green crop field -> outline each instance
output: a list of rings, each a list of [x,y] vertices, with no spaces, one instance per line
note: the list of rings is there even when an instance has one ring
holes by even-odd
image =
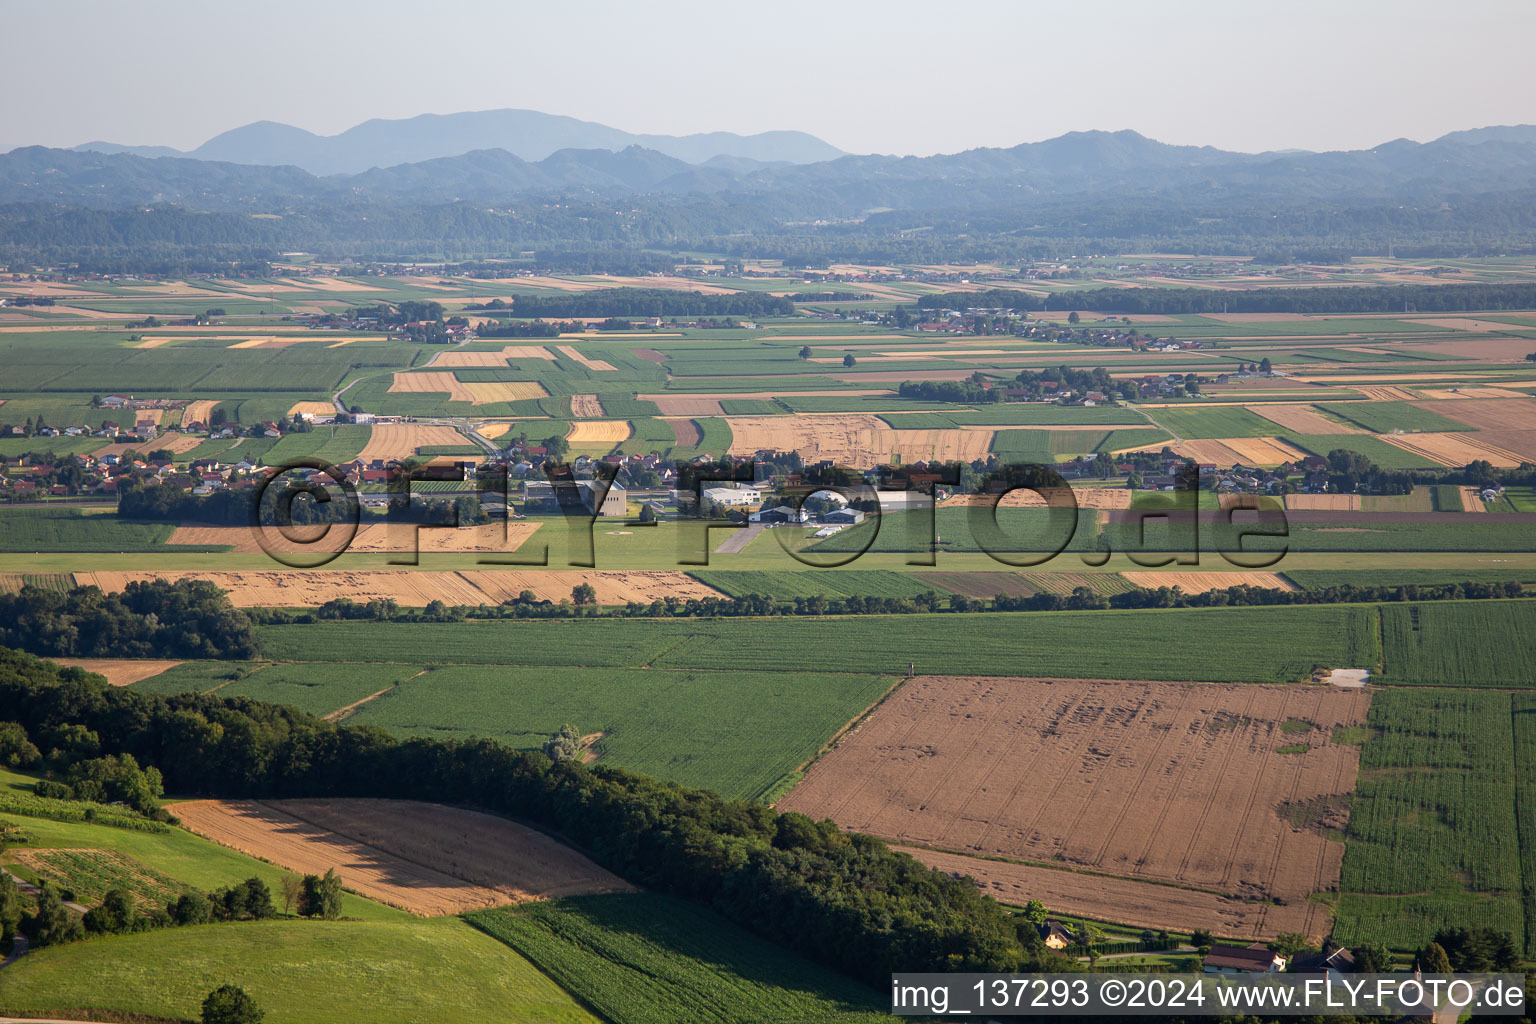
[[[1273,422],[1237,405],[1204,408],[1181,409],[1161,408],[1148,411],[1154,422],[1184,439],[1273,436],[1280,428]]]
[[[304,458],[318,459],[335,464],[350,461],[367,445],[372,428],[365,425],[318,425],[308,432],[286,434],[265,452],[264,461],[270,465],[278,465]]]
[[[1364,455],[1376,465],[1386,469],[1422,469],[1439,468],[1438,464],[1422,456],[1388,443],[1368,434],[1346,434],[1306,435],[1282,432],[1278,437],[1310,453],[1325,457],[1335,450],[1351,451]]]
[[[1528,524],[1489,514],[1479,522],[1389,522],[1373,521],[1362,514],[1362,518],[1344,525],[1333,523],[1288,522],[1288,535],[1275,534],[1273,525],[1237,522],[1233,524],[1201,523],[1199,532],[1201,551],[1236,551],[1235,535],[1242,533],[1249,535],[1243,543],[1244,551],[1337,552],[1516,552],[1536,550],[1536,532]],[[1149,523],[1147,544],[1137,543],[1138,523],[1113,521],[1103,528],[1114,550],[1161,550]]]
[[[0,552],[138,552],[171,551],[187,553],[226,551],[228,546],[166,545],[175,526],[163,523],[144,523],[118,519],[115,513],[83,514],[77,510],[65,508],[0,509]]]
[[[1465,424],[1404,401],[1331,403],[1319,404],[1320,408],[1331,414],[1351,421],[1375,433],[1431,431],[1464,431],[1472,429]]]
[[[472,1024],[595,1022],[594,1017],[514,950],[456,918],[416,919],[402,914],[387,921],[330,921],[288,920],[210,924],[107,937],[35,951],[7,969],[0,990],[0,1013],[33,1016],[101,1012],[94,1019],[196,1020],[206,993],[227,980],[245,989],[272,1020],[292,1024],[334,1024],[339,1021],[385,1021],[422,1024],[450,1021]]]
[[[1516,817],[1516,766],[1509,694],[1492,691],[1415,690],[1389,689],[1374,696],[1367,723],[1375,734],[1364,743],[1359,778],[1348,828],[1335,935],[1340,942],[1382,941],[1395,948],[1415,948],[1445,926],[1490,926],[1520,937],[1526,928],[1521,903],[1521,843]]]
[[[1427,685],[1502,686],[1536,686],[1536,602],[1515,600],[1503,601],[1438,602],[1419,605],[1382,605],[1383,670],[1379,677],[1385,682]]]
[[[1481,583],[1502,583],[1507,582],[1536,583],[1536,569],[1491,569],[1479,566],[1462,569],[1309,569],[1287,570],[1282,563],[1279,567],[1284,575],[1299,586],[1309,589],[1317,589],[1342,585],[1395,587],[1409,585],[1422,586],[1465,583],[1470,581]]]
[[[696,620],[611,619],[407,624],[344,622],[260,627],[265,656],[282,660],[346,660],[365,650],[373,660],[451,664],[501,664],[512,642],[547,666],[706,668],[750,664],[757,671],[803,671],[905,674],[910,663],[920,672],[1023,675],[1045,672],[1070,678],[1136,678],[1211,681],[1288,681],[1307,677],[1315,665],[1344,666],[1369,665],[1377,662],[1375,605],[1319,606],[1034,613],[999,613]],[[1191,660],[1169,659],[1166,644],[1175,636],[1191,636],[1223,656]]]
[[[867,551],[924,554],[937,536],[936,550],[952,552],[993,551],[1010,558],[1030,552],[1093,550],[1097,533],[1097,521],[1091,512],[1081,514],[1074,520],[1068,510],[1016,508],[996,508],[979,507],[936,509],[931,526],[926,511],[889,512],[815,543],[810,550],[821,556]]]
[[[1525,952],[1528,957],[1536,957],[1536,694],[1528,693],[1511,693],[1511,716],[1514,747],[1514,772],[1516,795],[1516,816],[1519,837],[1522,884],[1522,904],[1526,928]]]
[[[911,598],[935,590],[910,574],[886,570],[818,570],[814,571],[728,570],[700,569],[690,573],[702,582],[733,597],[754,594],[766,595],[779,600],[818,596],[831,597],[863,596]]]
[[[1073,407],[1042,403],[999,403],[970,408],[963,408],[943,411],[906,413],[882,412],[880,418],[896,429],[940,429],[958,426],[1106,425],[1146,425],[1146,417],[1131,407],[1107,405],[1084,407]],[[881,408],[891,409],[893,401],[910,403],[914,400],[881,398]]]
[[[566,723],[585,735],[602,733],[593,748],[602,761],[687,785],[712,789],[729,797],[756,799],[777,794],[834,733],[882,696],[896,680],[866,673],[812,671],[684,670],[613,668],[553,672],[541,666],[448,666],[412,677],[396,665],[289,666],[291,678],[301,678],[312,667],[339,679],[349,674],[362,682],[356,688],[370,693],[405,675],[393,689],[361,706],[348,720],[350,724],[378,726],[398,735],[489,737],[522,749],[537,749]],[[240,681],[241,692],[265,700],[262,680],[271,669]]]
[[[571,898],[525,905],[516,909],[480,911],[467,916],[470,922],[510,946],[612,1024],[668,1024],[685,1021],[709,1021],[721,1024],[799,1024],[803,1022],[874,1022],[887,1019],[874,992],[754,936],[706,909],[659,894],[639,893]]]

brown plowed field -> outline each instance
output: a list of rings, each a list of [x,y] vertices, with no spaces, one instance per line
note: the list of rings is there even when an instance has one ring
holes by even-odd
[[[96,585],[109,594],[123,591],[129,581],[152,579],[204,579],[229,592],[231,602],[238,607],[314,607],[342,597],[361,603],[389,598],[404,606],[420,607],[438,599],[449,605],[497,604],[530,589],[537,599],[555,601],[570,598],[573,587],[586,581],[595,588],[599,604],[647,603],[673,594],[684,599],[722,596],[720,592],[679,571],[623,571],[493,570],[439,571],[318,569],[304,570],[86,572],[73,574],[77,585]]]
[[[1528,429],[1497,430],[1493,429],[1483,429],[1475,435],[1476,439],[1518,456],[1526,461],[1536,462],[1536,430]]]
[[[1508,396],[1494,399],[1467,398],[1450,400],[1413,402],[1418,407],[1480,430],[1525,430],[1536,429],[1536,398]],[[1528,340],[1525,347],[1533,347]]]
[[[549,836],[500,817],[430,803],[365,799],[330,799],[269,802],[201,800],[174,804],[174,811],[187,829],[216,842],[299,873],[320,874],[335,867],[347,889],[422,916],[439,916],[527,901],[593,893],[633,891],[629,884]]]
[[[415,455],[420,446],[462,446],[469,443],[464,436],[451,426],[409,423],[397,424],[386,424],[372,425],[368,442],[357,457],[366,463],[374,459],[405,459]]]
[[[111,686],[127,686],[139,681],[158,675],[182,663],[173,660],[99,659],[51,658],[58,664],[77,667],[105,677]]]
[[[1486,460],[1496,467],[1505,468],[1517,467],[1524,460],[1518,455],[1481,440],[1478,434],[1425,432],[1409,434],[1384,434],[1376,436],[1381,440],[1424,457],[1444,466],[1463,467],[1476,460]]]
[[[571,407],[572,415],[579,418],[601,418],[606,414],[597,396],[589,394],[571,395]]]
[[[1280,898],[1295,905],[1338,883],[1343,847],[1316,828],[1293,825],[1277,809],[1353,791],[1360,748],[1328,741],[1335,725],[1363,725],[1370,694],[1322,687],[917,676],[903,685],[864,722],[842,738],[777,806],[895,841],[966,853],[1061,864],[1137,880],[1169,883],[1237,897]],[[1180,925],[1172,893],[1166,911],[1148,905],[1143,911],[1164,915],[1159,926]],[[1284,733],[1280,726],[1291,718],[1313,724],[1309,731]],[[1035,894],[1049,905],[1055,896],[1048,888]],[[1304,753],[1278,753],[1300,743]]]
[[[826,414],[822,415],[728,417],[733,438],[729,453],[747,456],[761,449],[798,452],[808,461],[828,459],[845,466],[863,468],[890,461],[894,454],[906,463],[919,460],[970,461],[987,458],[994,432],[984,429],[897,430],[870,414]]]
[[[1360,428],[1327,418],[1310,405],[1271,403],[1246,406],[1248,410],[1287,429],[1306,434],[1364,433]]]
[[[640,394],[637,400],[654,402],[663,416],[682,416],[687,417],[724,415],[717,396],[702,396],[655,394]]]
[[[702,439],[702,430],[694,419],[666,419],[672,428],[677,446],[697,446]]]
[[[1285,508],[1292,510],[1360,511],[1362,507],[1361,495],[1355,494],[1291,494],[1285,496]]]
[[[1053,911],[1100,920],[1111,920],[1142,928],[1203,928],[1221,937],[1258,939],[1272,937],[1283,932],[1303,933],[1315,941],[1327,936],[1331,922],[1327,906],[1309,901],[1282,906],[1242,900],[1203,891],[1058,869],[957,855],[898,845],[898,849],[941,871],[972,877],[985,893],[1006,904],[1023,905],[1033,899],[1044,899]]]
[[[1186,593],[1199,593],[1243,585],[1259,588],[1292,591],[1300,589],[1276,573],[1228,571],[1185,572],[1159,570],[1155,571],[1128,571],[1120,574],[1137,587],[1152,589],[1178,586]]]

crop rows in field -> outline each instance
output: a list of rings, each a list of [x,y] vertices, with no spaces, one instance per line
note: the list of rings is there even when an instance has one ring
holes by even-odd
[[[1510,694],[1487,690],[1387,689],[1375,695],[1367,722],[1374,735],[1364,744],[1359,778],[1348,828],[1335,937],[1342,942],[1380,941],[1397,948],[1418,947],[1443,926],[1490,926],[1518,937],[1526,930],[1522,909],[1521,844],[1516,816],[1516,768]]]
[[[173,530],[172,524],[135,522],[118,519],[114,514],[83,515],[70,509],[11,509],[0,512],[0,552],[151,552],[155,551],[200,552],[217,552],[228,550],[222,546],[183,546],[167,547],[166,543]]]
[[[886,570],[847,570],[829,569],[798,571],[792,570],[704,570],[693,570],[692,575],[712,587],[734,597],[752,594],[766,595],[779,600],[791,600],[798,597],[834,597],[861,596],[909,598],[944,588],[931,586],[912,574]]]
[[[1519,836],[1522,883],[1522,905],[1525,922],[1525,950],[1528,957],[1536,956],[1536,693],[1511,693],[1511,713],[1516,789],[1516,818]]]
[[[64,849],[60,850],[33,850],[20,852],[15,859],[56,886],[74,891],[73,901],[89,906],[99,903],[110,889],[122,888],[131,893],[141,910],[162,909],[186,890],[185,886],[170,877],[118,852],[99,849]]]
[[[1278,428],[1276,423],[1239,406],[1224,406],[1192,409],[1162,408],[1151,410],[1151,416],[1156,423],[1184,439],[1205,439],[1274,436]]]
[[[1079,514],[1071,510],[1002,507],[995,510],[985,506],[936,509],[930,531],[927,511],[890,512],[838,533],[815,544],[812,549],[819,553],[851,553],[865,550],[866,543],[870,552],[925,553],[936,536],[938,551],[971,552],[987,550],[1008,556],[1022,552],[1080,551],[1093,550],[1098,528],[1093,512]]]
[[[1427,685],[1494,686],[1536,686],[1536,601],[1509,600],[1380,605],[1383,652],[1382,682]]]
[[[1366,456],[1376,465],[1387,469],[1408,469],[1435,468],[1438,464],[1422,456],[1386,442],[1368,434],[1342,434],[1310,435],[1291,433],[1281,433],[1280,438],[1294,446],[1316,455],[1327,457],[1332,451],[1339,450],[1351,451]]]
[[[264,454],[264,461],[270,465],[279,465],[306,458],[323,460],[332,464],[338,464],[352,460],[367,445],[372,428],[365,425],[318,425],[310,431],[290,433],[280,439]]]
[[[259,627],[265,656],[281,660],[344,661],[365,650],[373,660],[449,664],[501,664],[511,643],[545,666],[704,668],[750,664],[755,670],[906,674],[909,664],[925,674],[1028,675],[1046,672],[1063,677],[1280,682],[1306,678],[1315,666],[1373,665],[1377,660],[1375,606],[1314,606],[1040,613],[999,613],[751,619],[616,619],[398,624],[367,622],[327,622]],[[1169,658],[1168,647],[1175,636],[1217,656],[1186,659]]]
[[[1288,570],[1282,564],[1278,566],[1286,577],[1305,589],[1321,589],[1334,586],[1352,585],[1362,587],[1393,587],[1411,585],[1427,586],[1465,583],[1469,581],[1481,583],[1502,583],[1507,582],[1536,583],[1536,569],[1491,569],[1478,566],[1461,569],[1351,569]]]
[[[348,723],[380,727],[394,734],[448,738],[489,737],[520,749],[537,749],[566,723],[583,735],[599,735],[592,749],[602,761],[686,785],[712,789],[730,798],[761,799],[781,791],[829,738],[887,691],[895,679],[864,673],[818,671],[811,661],[805,671],[679,670],[625,668],[553,672],[542,666],[447,666],[404,678],[391,689],[357,708]],[[361,691],[375,692],[403,674],[398,666],[330,666],[340,676],[349,668]],[[230,688],[262,699],[263,672]],[[747,665],[745,661],[727,656],[726,665]],[[302,671],[292,671],[288,679],[303,679]]]
[[[1288,534],[1278,534],[1270,523],[1201,523],[1199,529],[1200,551],[1236,551],[1237,535],[1246,535],[1241,548],[1246,551],[1333,552],[1403,552],[1426,551],[1465,552],[1481,551],[1512,552],[1536,550],[1536,532],[1528,524],[1492,514],[1477,522],[1439,522],[1432,519],[1410,522],[1383,522],[1363,513],[1346,524],[1298,522],[1288,522]],[[1115,521],[1104,526],[1113,551],[1191,551],[1193,530],[1186,522],[1175,525],[1166,520],[1151,520],[1146,525],[1146,541],[1140,540],[1138,523]]]
[[[1334,415],[1353,422],[1375,433],[1434,431],[1464,431],[1470,429],[1467,425],[1405,401],[1370,401],[1318,404],[1320,408]]]
[[[872,991],[754,936],[703,907],[659,894],[637,893],[572,898],[528,904],[519,908],[475,912],[467,916],[470,923],[507,944],[612,1024],[668,1024],[675,1021],[757,1021],[868,1024],[884,1019]]]

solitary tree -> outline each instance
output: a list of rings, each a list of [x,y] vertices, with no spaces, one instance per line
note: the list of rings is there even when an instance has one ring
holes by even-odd
[[[580,736],[575,727],[570,724],[566,724],[546,742],[543,749],[545,754],[553,761],[573,760],[579,757],[581,751],[580,742]]]
[[[201,1018],[202,1024],[260,1024],[264,1019],[264,1013],[249,995],[236,986],[225,984],[212,991],[203,1001]]]
[[[810,346],[806,345],[800,349],[798,354],[800,359],[807,360],[811,358],[812,352]]]
[[[590,583],[584,582],[572,588],[572,602],[578,606],[595,606],[597,599],[595,589]]]
[[[1081,319],[1079,313],[1076,311],[1072,311],[1069,315],[1068,320],[1069,324],[1075,325],[1079,323]]]
[[[844,367],[854,367],[856,360],[851,352],[845,354],[843,361]]]

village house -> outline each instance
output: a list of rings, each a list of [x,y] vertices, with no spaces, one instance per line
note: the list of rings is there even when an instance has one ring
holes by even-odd
[[[1203,972],[1217,974],[1254,974],[1279,973],[1286,968],[1286,958],[1271,950],[1262,943],[1255,943],[1246,947],[1223,945],[1213,945],[1203,961]]]

